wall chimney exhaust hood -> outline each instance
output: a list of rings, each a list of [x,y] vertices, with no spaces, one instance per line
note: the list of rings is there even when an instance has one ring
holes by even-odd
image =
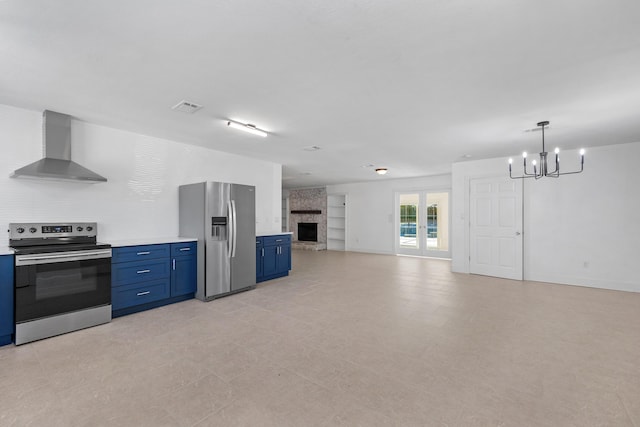
[[[43,150],[44,158],[14,171],[11,175],[12,178],[28,178],[69,181],[91,183],[106,182],[107,179],[72,161],[71,156],[71,116],[51,111],[45,110],[43,114]]]

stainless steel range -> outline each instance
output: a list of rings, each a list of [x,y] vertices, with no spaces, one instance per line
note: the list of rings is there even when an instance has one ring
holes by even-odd
[[[111,245],[97,243],[97,223],[10,223],[9,228],[9,242],[15,253],[15,344],[17,345],[109,322],[111,318]]]

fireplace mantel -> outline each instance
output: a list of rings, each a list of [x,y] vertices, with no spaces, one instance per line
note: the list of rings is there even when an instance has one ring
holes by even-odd
[[[320,210],[291,210],[290,213],[293,214],[320,214],[323,212]]]

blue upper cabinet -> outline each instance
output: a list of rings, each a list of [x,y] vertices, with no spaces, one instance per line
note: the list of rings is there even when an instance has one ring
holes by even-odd
[[[0,258],[0,346],[12,343],[12,335],[14,332],[14,255],[2,255]]]
[[[256,281],[259,282],[285,276],[287,276],[291,267],[291,235],[286,235],[258,236],[256,250],[257,276]]]

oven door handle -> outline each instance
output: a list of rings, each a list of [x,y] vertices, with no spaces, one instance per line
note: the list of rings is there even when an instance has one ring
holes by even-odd
[[[80,251],[61,253],[44,254],[24,255],[19,255],[15,257],[15,267],[39,264],[76,261],[92,259],[111,258],[112,254],[111,249],[105,249],[103,250]]]

